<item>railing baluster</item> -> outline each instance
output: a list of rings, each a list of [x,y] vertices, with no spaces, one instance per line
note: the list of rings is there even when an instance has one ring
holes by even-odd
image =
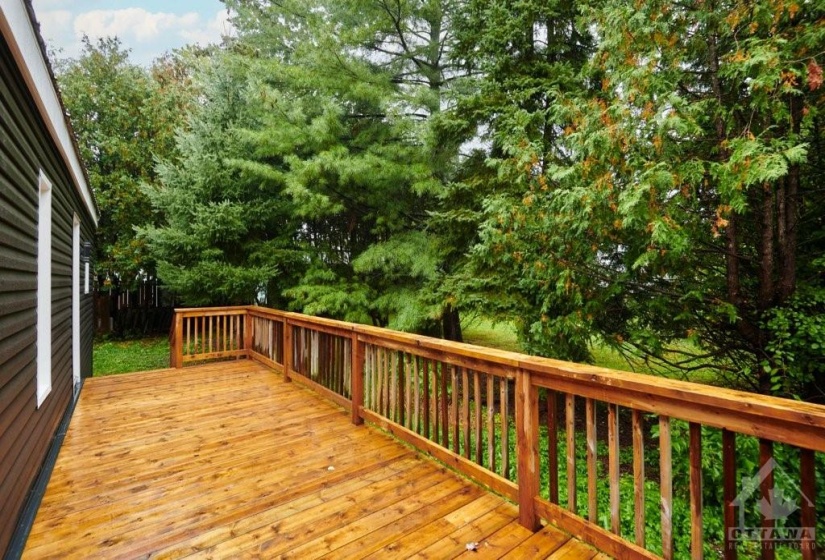
[[[429,368],[430,360],[425,358],[423,361],[423,395],[424,399],[423,406],[423,434],[427,439],[431,439],[430,422],[430,366]]]
[[[500,407],[501,425],[501,436],[500,440],[501,446],[501,473],[504,478],[510,479],[509,470],[509,380],[505,378],[500,378],[500,391],[501,403]]]
[[[244,350],[250,351],[252,344],[253,328],[252,321],[250,315],[247,313],[244,317]]]
[[[458,454],[460,450],[459,443],[459,435],[460,431],[459,420],[459,400],[460,396],[459,379],[459,368],[456,366],[450,366],[451,378],[451,388],[450,417],[452,437],[452,449],[454,453]]]
[[[723,474],[723,506],[724,528],[724,546],[723,555],[725,560],[737,560],[737,543],[733,538],[732,532],[736,526],[736,512],[734,502],[737,495],[736,443],[736,433],[723,428],[722,432]]]
[[[464,456],[469,459],[471,455],[470,428],[470,421],[469,402],[470,398],[469,375],[467,368],[462,368],[461,383],[462,388],[461,393],[461,411],[462,433],[464,448]]]
[[[353,333],[351,340],[351,401],[352,405],[351,412],[351,420],[353,424],[358,425],[363,424],[363,418],[359,409],[364,405],[364,376],[365,348],[363,343],[358,341],[357,334]]]
[[[660,416],[659,422],[660,438],[660,482],[661,504],[661,527],[663,559],[668,560],[673,559],[673,542],[672,513],[673,509],[672,470],[671,425],[670,417]]]
[[[389,414],[386,416],[391,420],[397,422],[398,418],[398,390],[397,367],[397,351],[390,351],[388,363],[389,387],[390,394],[389,399],[390,405]]]
[[[382,377],[380,365],[380,352],[379,347],[373,345],[373,353],[372,357],[373,361],[373,380],[374,386],[373,393],[373,410],[380,414],[381,410],[383,388],[382,387]]]
[[[489,374],[486,375],[487,401],[487,459],[488,463],[487,467],[491,472],[496,472],[495,439],[495,396],[494,377]]]
[[[576,472],[575,439],[575,396],[567,393],[565,402],[566,406],[566,453],[567,475],[568,510],[577,515],[577,495]]]
[[[376,388],[377,382],[375,374],[375,354],[376,350],[374,344],[370,344],[366,347],[368,348],[367,359],[368,363],[369,393],[369,405],[370,410],[377,411],[377,396]]]
[[[558,465],[558,436],[557,413],[557,392],[549,389],[546,392],[547,421],[548,435],[548,483],[549,487],[548,491],[550,503],[559,504]]]
[[[337,336],[335,337],[336,345],[335,344],[336,350],[335,358],[338,365],[337,369],[338,373],[338,379],[337,383],[338,393],[342,395],[348,395],[348,388],[346,383],[347,369],[348,370],[346,348],[347,340],[341,337]]]
[[[382,359],[382,350],[377,344],[374,348],[374,365],[375,387],[375,396],[374,411],[383,415],[383,397],[384,391],[383,382]]]
[[[634,501],[635,543],[641,547],[645,547],[645,489],[644,456],[644,421],[643,414],[637,410],[632,410],[633,449],[634,494]]]
[[[398,409],[398,423],[403,425],[406,420],[405,410],[406,410],[405,404],[406,400],[405,381],[403,365],[403,360],[404,356],[402,352],[397,351],[395,364],[397,380],[398,394],[398,399],[397,403]]]
[[[384,416],[391,419],[392,409],[392,404],[391,400],[392,396],[391,356],[391,350],[383,349],[383,356],[382,364],[383,372],[384,400]]]
[[[420,358],[414,355],[412,364],[413,368],[415,389],[414,412],[414,432],[421,434],[421,386],[420,363]]]
[[[396,402],[397,409],[395,422],[403,427],[406,421],[406,382],[404,372],[404,353],[399,350],[394,352],[394,374],[396,378],[397,397]]]
[[[775,527],[775,522],[772,510],[773,499],[772,492],[774,488],[774,473],[769,464],[773,462],[773,442],[765,439],[760,439],[759,444],[759,456],[760,474],[764,475],[760,482],[760,489],[761,497],[760,508],[762,520],[761,525],[764,534],[770,534]],[[774,544],[772,540],[768,539],[762,541],[761,546],[761,558],[764,560],[773,560],[775,556]]]
[[[441,433],[442,427],[446,425],[447,418],[440,413],[442,403],[447,401],[446,390],[440,381],[444,378],[443,363],[439,369],[438,362],[434,362],[435,366],[433,370],[432,387],[432,415],[433,431],[432,441],[438,442]]]
[[[597,442],[596,409],[594,399],[587,398],[585,402],[586,438],[587,442],[586,459],[587,463],[588,503],[588,520],[594,523],[598,521],[597,476]]]
[[[445,448],[449,448],[450,427],[449,416],[448,387],[449,380],[443,364],[439,378],[441,390],[440,408],[441,426],[441,445]],[[435,440],[437,441],[438,435],[436,434]]]
[[[800,488],[801,528],[804,533],[800,544],[803,560],[814,560],[817,556],[817,549],[815,537],[816,525],[816,480],[815,453],[807,449],[800,449]]]
[[[695,560],[701,560],[703,556],[703,529],[702,476],[702,440],[701,425],[696,423],[690,423],[689,430],[689,471],[691,526],[691,557]]]
[[[482,415],[482,411],[481,386],[479,372],[474,370],[473,374],[474,398],[474,429],[475,451],[475,462],[480,465],[483,465]]]
[[[610,505],[611,529],[614,534],[621,535],[620,518],[620,460],[619,437],[619,417],[618,406],[614,404],[608,404],[608,459],[609,465]]]
[[[288,381],[291,379],[291,371],[294,357],[293,350],[294,352],[293,344],[293,326],[285,319],[283,327],[283,339],[284,348],[283,352],[284,374],[284,379]]]
[[[404,358],[405,386],[406,399],[405,406],[405,428],[412,429],[413,394],[413,378],[411,368],[411,362],[412,356],[405,353]]]

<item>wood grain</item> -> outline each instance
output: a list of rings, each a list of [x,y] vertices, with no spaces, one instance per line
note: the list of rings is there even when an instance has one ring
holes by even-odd
[[[595,402],[591,399],[586,399],[585,403],[586,443],[587,447],[586,451],[587,473],[588,521],[595,523],[598,518],[597,472],[597,440],[596,411]]]
[[[611,529],[614,534],[621,535],[620,518],[620,458],[619,435],[619,417],[618,406],[612,404],[608,404],[608,467],[609,485],[610,489],[609,494]]]
[[[689,477],[690,499],[691,535],[691,556],[693,560],[702,560],[704,540],[703,535],[703,508],[702,461],[702,426],[695,423],[690,423],[689,428]]]
[[[641,547],[645,547],[645,477],[644,454],[644,419],[641,411],[633,410],[632,415],[633,447],[634,504],[634,528],[635,544]]]
[[[288,383],[257,361],[241,361],[88,380],[23,557],[27,558],[146,557],[150,558],[264,556],[303,557],[314,556],[416,556],[420,558],[450,558],[466,553],[467,542],[479,542],[479,556],[493,558],[530,551],[560,550],[570,538],[554,528],[536,534],[518,529],[516,508],[371,428],[353,426],[350,415],[298,384]],[[592,548],[568,545],[564,554],[579,551],[569,558],[589,558],[597,554]],[[513,495],[514,485],[502,480],[501,489]]]
[[[568,393],[565,397],[566,425],[566,456],[567,476],[568,510],[574,514],[578,514],[577,507],[576,461],[575,444],[575,396]]]
[[[671,427],[671,418],[662,415],[659,420],[660,472],[660,491],[661,525],[663,559],[668,560],[673,559],[673,489],[672,466]]]

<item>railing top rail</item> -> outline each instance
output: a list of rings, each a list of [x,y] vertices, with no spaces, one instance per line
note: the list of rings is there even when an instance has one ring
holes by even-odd
[[[825,452],[825,406],[756,394],[713,386],[556,360],[439,339],[376,327],[253,306],[176,310],[185,314],[204,314],[236,310],[294,321],[305,325],[314,324],[345,333],[353,333],[372,340],[382,340],[468,358],[484,363],[530,372],[534,384],[649,412],[736,431],[742,433],[771,439]]]
[[[222,314],[228,314],[241,315],[247,313],[247,308],[244,306],[227,306],[225,307],[193,308],[175,308],[175,313],[181,314],[183,316],[204,316]]]

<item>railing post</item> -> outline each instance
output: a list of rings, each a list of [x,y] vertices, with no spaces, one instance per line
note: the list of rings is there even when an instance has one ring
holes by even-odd
[[[364,387],[364,382],[363,373],[365,357],[365,345],[361,340],[359,342],[357,333],[353,332],[351,339],[351,358],[352,362],[351,369],[351,413],[352,423],[356,425],[364,424],[360,409],[363,405]]]
[[[283,351],[284,381],[291,381],[290,372],[292,368],[293,349],[292,342],[292,329],[288,319],[284,316],[283,331]]]
[[[540,528],[540,520],[536,512],[535,499],[539,494],[540,474],[538,389],[531,383],[531,376],[529,372],[519,369],[516,378],[516,409],[517,455],[519,523],[534,532]]]
[[[244,320],[244,349],[246,353],[246,357],[251,359],[251,351],[253,344],[253,318],[246,309],[243,314]]]
[[[183,362],[183,343],[182,339],[183,335],[182,320],[183,318],[181,313],[175,310],[174,315],[174,323],[172,340],[170,346],[170,366],[174,368],[182,368]]]

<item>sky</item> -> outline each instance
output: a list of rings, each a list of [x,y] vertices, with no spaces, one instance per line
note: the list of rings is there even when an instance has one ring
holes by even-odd
[[[147,66],[165,52],[191,43],[206,44],[220,42],[221,36],[231,33],[226,7],[218,0],[33,0],[34,11],[41,26],[41,32],[51,50],[59,51],[59,58],[74,57],[80,53],[81,39],[84,33],[93,39],[109,36],[117,36],[125,47],[131,50],[131,62]]]

